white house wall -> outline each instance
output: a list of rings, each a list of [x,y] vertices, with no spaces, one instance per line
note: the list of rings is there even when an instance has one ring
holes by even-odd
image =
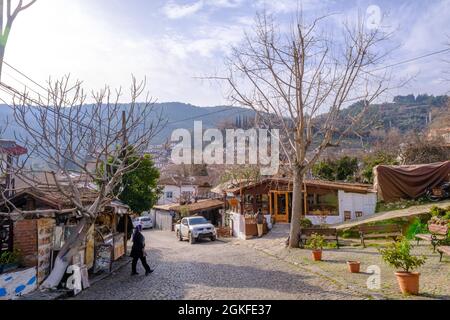
[[[177,186],[170,185],[166,185],[165,187],[164,185],[163,193],[159,199],[157,204],[160,205],[165,205],[170,204],[177,203],[178,200],[183,192],[191,192],[195,194],[197,189],[196,186],[190,185],[186,185],[181,187]],[[172,192],[173,196],[171,199],[167,198],[166,196],[168,192]]]
[[[351,211],[351,218],[354,219],[356,218],[355,212],[359,211],[363,212],[363,216],[371,215],[375,213],[377,201],[377,197],[376,193],[358,194],[360,193],[349,193],[339,190],[338,194],[339,204],[339,216],[327,216],[325,224],[336,224],[344,222],[344,211]],[[320,217],[307,215],[306,218],[312,221],[313,224],[318,225],[323,223]]]
[[[231,212],[230,213],[230,218],[232,222],[232,227],[233,237],[234,237],[245,240],[246,239],[245,230],[245,217],[239,213]]]

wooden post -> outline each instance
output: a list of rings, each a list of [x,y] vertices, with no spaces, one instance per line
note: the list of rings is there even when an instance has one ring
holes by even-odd
[[[124,247],[125,255],[127,255],[127,251],[128,233],[128,221],[129,217],[128,213],[123,216],[124,218],[124,228],[125,232],[124,239]]]
[[[303,192],[304,198],[304,211],[303,216],[306,216],[307,214],[308,207],[307,204],[307,190],[306,183],[304,183],[304,188]]]

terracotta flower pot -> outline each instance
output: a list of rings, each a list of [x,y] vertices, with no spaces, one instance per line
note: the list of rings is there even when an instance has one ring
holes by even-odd
[[[312,252],[312,256],[314,261],[321,261],[322,259],[322,250],[313,250]]]
[[[414,272],[396,272],[395,275],[396,275],[399,286],[402,293],[406,295],[418,295],[419,291],[419,281],[420,273]]]
[[[348,261],[347,264],[350,272],[353,273],[360,273],[360,262],[358,261]]]

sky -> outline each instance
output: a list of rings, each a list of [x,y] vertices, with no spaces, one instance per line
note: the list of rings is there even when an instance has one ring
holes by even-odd
[[[342,21],[352,19],[365,12],[376,5],[383,17],[383,26],[395,30],[393,40],[397,48],[391,59],[392,64],[445,48],[450,41],[450,0],[366,0],[280,0],[276,1],[246,0],[38,0],[36,4],[21,14],[17,19],[10,35],[5,60],[10,64],[43,85],[48,79],[70,74],[72,78],[82,80],[86,89],[97,90],[106,85],[128,88],[132,73],[139,79],[146,77],[150,94],[159,102],[169,102],[178,101],[200,106],[227,105],[227,88],[219,82],[201,79],[209,76],[222,75],[225,71],[224,62],[233,45],[238,45],[243,38],[245,30],[251,30],[256,11],[264,9],[273,14],[280,25],[291,23],[300,6],[307,18],[333,12],[335,26],[340,29]],[[444,94],[450,92],[449,84],[443,81],[443,70],[450,67],[443,60],[450,57],[448,53],[419,60],[396,67],[394,73],[403,77],[415,76],[408,86],[392,91],[390,95],[414,93]],[[2,81],[19,88],[28,82],[5,66]]]

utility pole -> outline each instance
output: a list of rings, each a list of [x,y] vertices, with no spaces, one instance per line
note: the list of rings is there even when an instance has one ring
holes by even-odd
[[[126,117],[126,113],[124,109],[122,112],[122,132],[123,136],[122,145],[122,157],[124,162],[126,158],[126,157],[128,141],[127,136],[127,130],[126,126],[127,124]],[[123,219],[124,223],[124,246],[125,254],[127,254],[128,234],[128,225],[129,215],[127,214],[128,215],[124,215]]]

